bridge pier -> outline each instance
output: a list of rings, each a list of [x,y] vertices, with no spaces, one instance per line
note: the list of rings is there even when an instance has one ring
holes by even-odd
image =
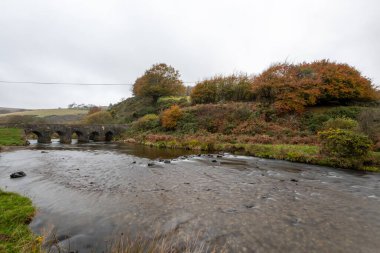
[[[65,133],[60,135],[60,143],[67,144],[71,144],[72,140],[72,136],[71,132],[67,132]]]
[[[38,132],[41,134],[37,134],[38,138],[38,143],[51,143],[51,138],[50,131],[40,131],[42,132]]]
[[[82,135],[78,135],[78,143],[88,143],[89,141],[89,135],[87,134],[80,134]]]

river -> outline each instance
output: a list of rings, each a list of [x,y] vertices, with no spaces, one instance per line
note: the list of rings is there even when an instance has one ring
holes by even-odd
[[[222,246],[229,252],[380,252],[380,174],[359,172],[272,160],[226,154],[222,156],[196,154],[192,151],[176,150],[164,150],[131,144],[117,144],[97,143],[62,145],[56,142],[44,145],[33,142],[29,148],[0,153],[0,187],[30,197],[39,210],[29,227],[37,234],[54,233],[62,245],[70,244],[70,248],[79,252],[103,252],[109,243],[120,235],[131,237],[140,236],[148,238],[153,236],[172,234],[181,239],[196,238],[195,243],[206,245],[209,249]],[[9,174],[21,170],[28,174],[24,178],[10,179]]]

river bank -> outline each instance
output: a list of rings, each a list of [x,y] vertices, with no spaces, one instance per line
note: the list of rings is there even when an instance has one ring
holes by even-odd
[[[36,253],[40,252],[40,246],[41,238],[33,234],[28,226],[36,212],[31,200],[18,194],[4,191],[0,189],[0,252],[6,252],[10,253],[25,252]]]
[[[293,162],[347,169],[355,169],[374,172],[380,172],[380,152],[371,152],[360,167],[353,167],[353,161],[350,159],[331,157],[321,154],[319,145],[308,144],[267,144],[237,143],[233,137],[227,138],[220,135],[210,135],[206,137],[190,135],[176,135],[176,136],[165,134],[139,134],[135,132],[127,132],[119,142],[136,143],[159,148],[195,150],[211,152],[227,152],[235,154],[271,159],[283,160]],[[228,139],[233,141],[228,143]]]

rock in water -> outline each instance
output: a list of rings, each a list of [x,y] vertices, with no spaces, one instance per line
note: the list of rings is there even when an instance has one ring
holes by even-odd
[[[19,171],[19,172],[12,173],[10,176],[10,178],[18,178],[26,176],[26,175],[23,171]]]

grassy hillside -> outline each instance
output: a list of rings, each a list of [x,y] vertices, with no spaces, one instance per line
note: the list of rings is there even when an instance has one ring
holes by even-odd
[[[25,111],[25,109],[13,108],[0,107],[0,115],[3,114],[18,112]]]
[[[154,113],[157,114],[174,104],[178,104],[184,106],[190,105],[189,98],[188,96],[177,96],[179,97],[172,96],[167,97],[163,97],[159,98],[156,105],[151,98],[145,97],[132,97],[112,106],[109,111],[118,123],[128,123],[132,122],[145,115]]]
[[[277,114],[275,110],[255,102],[233,102],[213,104],[203,104],[191,105],[187,103],[181,105],[178,117],[170,119],[174,122],[174,127],[168,128],[163,125],[163,117],[169,105],[179,103],[174,100],[164,106],[158,103],[154,105],[150,101],[137,98],[131,98],[111,109],[118,122],[132,121],[132,126],[124,135],[124,140],[164,148],[179,148],[203,150],[236,152],[255,156],[339,167],[355,167],[353,160],[330,157],[321,155],[320,144],[318,132],[323,131],[335,126],[345,128],[345,124],[354,124],[347,126],[358,132],[363,132],[372,138],[374,145],[373,151],[380,150],[380,108],[368,106],[334,106],[310,107],[302,114]],[[379,153],[373,152],[364,162],[362,169],[377,171],[380,167]],[[180,102],[180,97],[175,100]]]
[[[176,84],[180,83],[178,71],[174,75],[172,69],[162,68],[156,71],[156,64],[135,82],[133,90],[136,97],[130,98],[112,107],[110,112],[114,120],[121,123],[132,122],[131,126],[125,134],[125,141],[137,142],[160,147],[214,150],[239,151],[258,156],[321,164],[339,167],[361,169],[370,166],[379,167],[378,156],[371,151],[380,151],[380,92],[368,77],[362,76],[361,72],[349,65],[328,60],[318,60],[310,63],[291,64],[287,62],[274,64],[258,75],[241,74],[226,76],[220,75],[202,80],[185,92],[183,86],[177,88]],[[308,145],[307,149],[314,150],[314,154],[308,153],[300,154],[297,149],[301,150],[305,147],[286,148],[282,145]],[[190,100],[186,97],[164,97],[176,94],[190,94]],[[251,145],[270,144],[265,148]]]

